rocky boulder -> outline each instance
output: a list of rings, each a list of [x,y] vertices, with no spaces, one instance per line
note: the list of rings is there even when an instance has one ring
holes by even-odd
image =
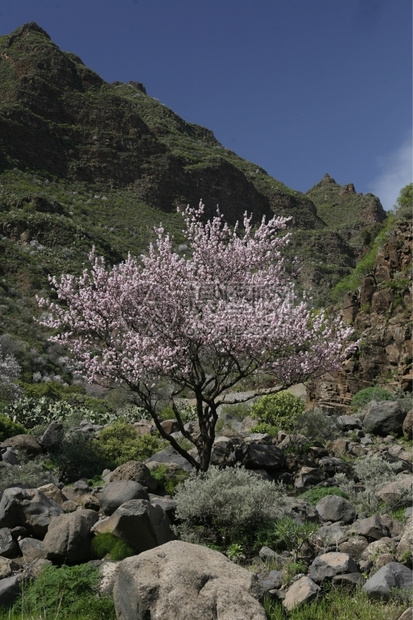
[[[309,576],[315,583],[320,583],[326,579],[331,579],[338,575],[353,573],[358,573],[359,571],[356,564],[349,554],[340,552],[329,552],[315,558],[310,568]]]
[[[117,467],[109,476],[109,481],[112,482],[123,480],[130,480],[138,483],[147,488],[148,492],[155,492],[158,485],[157,481],[153,478],[148,467],[143,462],[131,460]]]
[[[100,495],[99,498],[101,508],[106,515],[110,516],[120,506],[126,502],[133,499],[144,499],[149,500],[149,494],[145,487],[138,483],[132,480],[119,480],[117,481],[111,482],[105,486]]]
[[[47,531],[49,525],[52,518],[62,514],[63,510],[58,504],[36,489],[24,489],[17,487],[11,487],[4,491],[0,501],[0,528],[7,527],[24,526],[30,534],[38,538],[43,538]]]
[[[398,401],[384,401],[380,402],[372,401],[366,405],[361,415],[364,427],[369,432],[376,435],[385,436],[394,433],[401,436],[403,431],[403,423],[406,415],[401,405]]]
[[[290,611],[301,604],[310,602],[317,596],[320,591],[320,587],[310,578],[306,576],[303,576],[293,583],[289,588],[286,593],[283,603],[284,608],[288,611]]]
[[[170,526],[170,522],[164,510],[158,505],[153,505],[148,500],[136,499],[124,502],[111,516],[101,520],[93,528],[94,533],[110,532],[130,545],[139,553],[156,547],[174,539],[175,537]]]
[[[316,510],[322,520],[327,521],[340,522],[344,524],[353,522],[356,517],[356,512],[354,506],[346,499],[342,497],[334,495],[328,495],[319,500],[316,506]]]
[[[267,615],[257,599],[261,596],[261,589],[257,576],[232,562],[219,552],[200,546],[180,541],[173,541],[156,548],[126,559],[121,562],[114,590],[114,598],[117,617],[123,620],[145,620],[149,618],[156,618],[180,620],[194,619],[215,620],[265,620]]]
[[[88,510],[84,509],[68,514],[61,515],[52,519],[43,542],[43,548],[46,558],[58,564],[76,564],[92,560],[91,543],[92,538],[91,529],[98,519],[98,514],[93,510]]]
[[[397,562],[390,562],[384,566],[377,572],[367,580],[363,587],[370,599],[389,599],[391,592],[395,588],[408,591],[412,589],[413,577],[413,571],[404,565]]]

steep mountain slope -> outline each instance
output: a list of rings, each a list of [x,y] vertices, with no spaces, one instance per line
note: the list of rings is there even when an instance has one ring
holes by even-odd
[[[211,209],[220,204],[228,219],[238,219],[247,208],[259,217],[275,212],[292,214],[296,225],[319,229],[323,226],[311,201],[303,195],[286,187],[255,166],[243,160],[222,146],[209,130],[185,122],[165,106],[147,95],[139,84],[106,83],[72,54],[62,52],[38,25],[31,23],[0,39],[0,106],[0,167],[4,169],[12,167],[33,170],[77,182],[89,182],[107,188],[130,187],[138,200],[167,211],[174,210],[176,206],[188,203],[197,204],[202,196]]]
[[[340,407],[348,405],[353,395],[360,390],[376,384],[382,385],[392,390],[411,393],[413,385],[412,348],[412,320],[411,306],[413,291],[411,258],[413,250],[412,221],[412,208],[411,203],[407,208],[399,209],[393,217],[384,241],[378,249],[373,265],[361,280],[358,288],[345,294],[342,304],[342,314],[345,321],[353,326],[360,343],[357,354],[347,361],[341,372],[323,377],[314,387],[313,397],[318,403],[323,402],[329,407]]]
[[[357,194],[357,200],[346,203],[350,225],[344,228],[330,217],[328,206],[316,186],[306,195],[288,188],[261,169],[222,146],[208,129],[186,122],[157,100],[147,95],[144,86],[137,82],[108,84],[73,54],[61,51],[38,24],[29,23],[0,38],[0,340],[21,350],[21,359],[28,377],[38,362],[27,351],[37,349],[45,356],[45,368],[54,371],[57,354],[45,353],[44,335],[32,318],[37,312],[34,294],[48,289],[47,275],[82,270],[92,246],[112,263],[121,261],[129,251],[136,255],[144,251],[153,234],[153,226],[162,221],[179,246],[181,223],[175,208],[189,204],[195,206],[203,199],[210,214],[218,205],[228,221],[234,222],[249,210],[257,221],[263,216],[284,215],[291,217],[290,227],[293,231],[290,253],[299,257],[301,286],[313,290],[319,304],[328,300],[329,289],[352,270],[363,251],[353,241],[365,231],[364,245],[377,223],[365,225],[365,216],[373,197]],[[374,218],[382,222],[381,204],[377,202]],[[331,182],[328,191],[341,187]]]
[[[322,180],[305,193],[316,206],[318,215],[327,225],[330,229],[338,232],[344,240],[353,248],[357,255],[361,256],[371,241],[377,234],[386,218],[386,214],[378,198],[372,194],[365,195],[357,193],[352,183],[342,186],[326,173]]]

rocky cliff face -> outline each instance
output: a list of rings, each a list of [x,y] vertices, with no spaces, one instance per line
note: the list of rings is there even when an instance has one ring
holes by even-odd
[[[348,360],[339,374],[326,376],[313,387],[312,397],[316,400],[333,407],[348,405],[352,396],[358,391],[377,383],[396,391],[411,391],[413,378],[412,363],[412,342],[411,301],[413,292],[411,266],[411,258],[413,249],[411,219],[411,218],[397,219],[386,241],[378,252],[373,270],[364,277],[358,290],[346,295],[343,304],[343,318],[349,324],[353,325],[360,340],[359,350],[355,356]]]
[[[239,219],[246,210],[253,211],[259,219],[264,215],[287,214],[293,217],[295,226],[321,229],[324,225],[317,216],[315,207],[309,198],[284,186],[255,165],[243,160],[221,145],[209,130],[186,122],[156,100],[148,96],[143,86],[137,82],[109,84],[85,66],[77,56],[61,51],[50,39],[49,35],[35,23],[28,23],[9,35],[0,38],[0,169],[15,168],[43,172],[72,181],[92,183],[105,188],[130,188],[137,198],[154,207],[167,211],[174,210],[177,205],[197,204],[202,196],[212,210],[219,203],[229,220]]]
[[[381,223],[385,221],[387,216],[378,198],[374,195],[357,193],[352,183],[341,186],[326,173],[322,180],[306,193],[316,206],[319,217],[333,230],[339,232],[344,241],[348,243],[357,256],[362,256],[366,248],[377,233]]]

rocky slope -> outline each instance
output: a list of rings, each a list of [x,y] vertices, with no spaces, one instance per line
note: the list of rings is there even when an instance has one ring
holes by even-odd
[[[211,209],[220,203],[228,219],[238,219],[247,208],[261,217],[275,211],[294,216],[296,223],[312,228],[323,228],[311,200],[279,183],[253,164],[248,163],[223,147],[208,129],[185,122],[165,106],[147,95],[143,86],[133,82],[108,84],[86,66],[75,55],[63,52],[51,41],[49,35],[33,22],[0,39],[1,116],[0,121],[1,146],[0,151],[0,168],[16,167],[78,182],[88,182],[106,188],[131,187],[137,198],[160,209],[171,211],[178,205],[189,203],[197,204],[202,196]]]
[[[353,395],[362,389],[378,383],[396,391],[411,392],[413,379],[412,360],[412,339],[411,304],[413,289],[411,267],[411,258],[413,249],[412,234],[412,211],[406,209],[403,216],[397,217],[387,235],[387,239],[379,249],[372,269],[362,278],[358,289],[347,293],[342,303],[343,318],[349,324],[353,325],[360,342],[357,354],[347,361],[340,373],[325,377],[314,386],[312,397],[319,402],[323,402],[329,406],[348,405]]]
[[[59,423],[53,422],[42,436],[18,435],[2,441],[0,468],[0,607],[9,607],[19,596],[21,584],[25,597],[30,580],[36,579],[43,567],[90,563],[101,571],[100,590],[113,596],[117,617],[135,619],[154,614],[167,620],[192,617],[213,620],[224,618],[279,618],[274,612],[302,607],[310,614],[315,609],[307,606],[316,598],[319,603],[338,591],[347,601],[347,614],[353,597],[360,597],[361,590],[369,599],[373,616],[359,616],[397,620],[410,604],[413,522],[410,508],[412,476],[411,453],[405,449],[401,436],[412,437],[412,412],[406,416],[399,402],[371,402],[355,415],[337,417],[327,440],[319,419],[311,435],[290,435],[281,430],[277,437],[249,432],[253,419],[246,417],[237,430],[229,426],[230,416],[224,418],[225,435],[216,438],[213,450],[214,465],[245,466],[243,493],[249,497],[251,486],[267,485],[266,492],[275,480],[287,483],[279,500],[284,526],[279,537],[257,537],[258,523],[231,546],[221,531],[219,551],[188,542],[172,524],[178,525],[182,498],[166,495],[162,482],[177,476],[181,466],[191,468],[178,454],[166,448],[145,461],[126,461],[112,471],[105,470],[99,486],[91,487],[86,479],[33,485],[34,465],[63,438],[57,431]],[[103,534],[127,547],[127,559],[113,562],[109,550],[97,553],[96,539]],[[83,434],[91,446],[103,427],[86,422],[65,432]],[[214,502],[209,502],[212,515],[216,514],[221,494],[228,491],[222,480],[214,488]],[[239,511],[240,492],[231,480],[230,510]],[[187,518],[195,541],[203,528]],[[31,485],[27,485],[28,466],[19,467],[29,456],[32,468]],[[271,601],[275,616],[264,613],[263,600]],[[241,553],[248,537],[253,545],[248,556]],[[72,459],[84,458],[85,453],[72,455]],[[161,467],[164,478],[155,477]],[[349,618],[337,610],[337,618]],[[400,589],[397,598],[391,589]]]
[[[364,195],[356,192],[354,185],[350,183],[341,187],[330,175],[325,174],[322,180],[305,193],[316,206],[318,214],[328,226],[332,230],[339,232],[341,236],[355,252],[360,257],[380,229],[380,224],[386,220],[386,214],[378,198],[371,194]]]

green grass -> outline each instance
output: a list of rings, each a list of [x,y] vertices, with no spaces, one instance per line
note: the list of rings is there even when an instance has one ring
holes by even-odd
[[[98,568],[89,564],[84,564],[70,567],[64,566],[58,568],[54,566],[45,566],[35,581],[22,583],[21,590],[21,595],[10,610],[3,609],[0,613],[0,620],[23,620],[30,619],[43,620],[55,619],[70,620],[78,620],[82,618],[89,620],[115,620],[114,602],[109,596],[98,596],[97,587],[100,578]]]
[[[409,604],[396,597],[388,602],[373,601],[369,600],[366,593],[360,589],[353,592],[343,588],[333,587],[323,596],[311,603],[299,606],[287,614],[279,601],[271,601],[267,599],[265,603],[265,609],[269,620],[313,620],[397,620]]]

